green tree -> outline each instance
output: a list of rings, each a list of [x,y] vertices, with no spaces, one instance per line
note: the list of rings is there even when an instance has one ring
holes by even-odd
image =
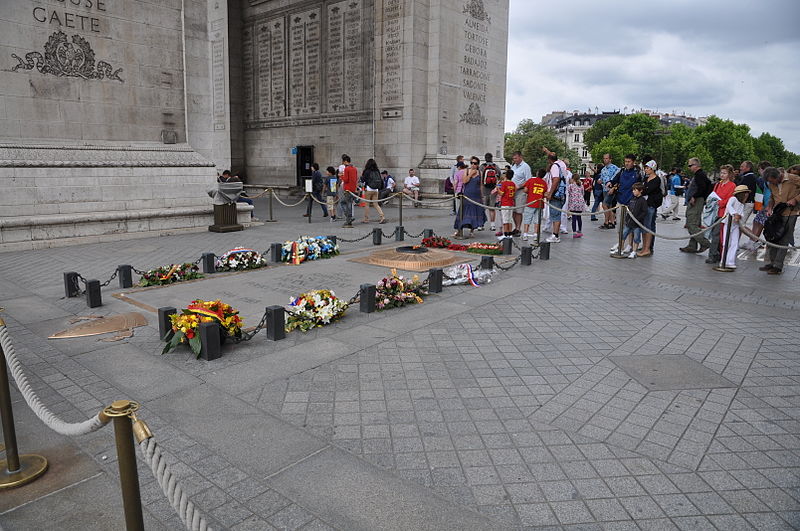
[[[593,160],[595,160],[595,153],[599,154],[599,157],[602,162],[602,155],[606,153],[610,154],[614,163],[621,167],[623,163],[625,155],[631,153],[636,154],[640,145],[630,136],[626,134],[608,136],[595,145],[595,151],[592,152],[593,156]]]
[[[655,133],[664,129],[657,118],[644,114],[632,114],[624,117],[623,122],[611,131],[610,136],[614,136],[627,135],[636,141],[638,148],[636,154],[640,157],[647,155],[654,157],[658,157],[659,147],[662,141]]]
[[[580,168],[581,160],[576,152],[568,149],[564,141],[558,138],[557,132],[550,128],[536,123],[529,119],[521,121],[513,133],[506,133],[505,138],[504,158],[510,162],[512,153],[519,150],[534,173],[537,169],[546,167],[547,162],[546,156],[541,147],[546,147],[554,152],[574,170]]]
[[[755,156],[754,146],[749,126],[745,124],[736,124],[729,120],[724,120],[712,115],[706,124],[695,129],[695,136],[699,144],[705,146],[713,161],[713,170],[724,164],[732,164],[736,166],[743,160],[753,160]]]
[[[787,167],[794,163],[791,161],[794,154],[786,150],[782,140],[768,133],[764,132],[757,138],[753,140],[755,156],[754,164],[764,160],[771,162],[776,167]]]
[[[625,116],[620,114],[615,114],[599,120],[584,133],[584,142],[588,149],[592,154],[592,158],[594,162],[602,162],[602,153],[599,154],[599,158],[595,158],[595,152],[594,148],[597,144],[608,136],[612,130],[624,121]]]

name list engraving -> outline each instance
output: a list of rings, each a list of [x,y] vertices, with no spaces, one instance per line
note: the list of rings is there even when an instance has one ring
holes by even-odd
[[[460,121],[475,125],[488,125],[488,120],[482,115],[481,104],[486,104],[488,88],[491,78],[488,61],[490,43],[489,30],[490,18],[486,12],[482,0],[472,0],[464,9],[463,45],[462,52],[463,61],[459,66],[461,81],[462,97],[468,104],[467,112],[461,115]]]
[[[258,97],[257,114],[256,119],[274,118],[286,116],[286,93],[285,68],[286,56],[284,22],[283,18],[268,20],[255,26],[258,74],[257,78],[258,86],[256,93]]]
[[[401,105],[403,101],[402,82],[403,50],[403,0],[384,0],[383,7],[382,75],[381,96],[381,103],[385,106]]]
[[[291,99],[290,106],[293,115],[315,114],[320,111],[320,68],[321,64],[320,43],[321,34],[320,9],[315,9],[290,16],[289,82]]]

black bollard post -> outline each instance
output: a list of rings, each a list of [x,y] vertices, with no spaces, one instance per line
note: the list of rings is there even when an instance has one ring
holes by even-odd
[[[86,300],[88,308],[93,308],[97,307],[102,306],[102,302],[101,289],[99,280],[93,279],[86,282]]]
[[[278,221],[273,218],[273,199],[274,191],[271,189],[269,189],[269,201],[268,205],[269,219],[265,220],[267,222],[274,222]]]
[[[480,266],[479,264],[479,269],[484,270],[489,270],[494,269],[495,265],[494,257],[488,255],[484,255],[481,259]]]
[[[537,246],[541,245],[542,218],[544,209],[547,205],[540,201],[540,207],[538,210],[538,222],[536,234],[536,242]]]
[[[118,270],[119,288],[129,288],[133,286],[132,275],[132,265],[118,265]]]
[[[373,228],[372,233],[372,237],[373,245],[381,245],[382,241],[382,230],[379,228]]]
[[[281,262],[282,248],[282,243],[273,243],[270,245],[271,257],[271,261],[275,263]]]
[[[721,259],[717,266],[712,267],[712,270],[720,272],[731,272],[735,271],[735,267],[731,268],[727,266],[727,256],[729,251],[730,237],[732,226],[732,217],[729,213],[727,216],[726,223],[725,241],[723,246]]]
[[[550,260],[550,243],[545,241],[539,244],[539,257],[538,255],[539,260]]]
[[[199,330],[199,334],[201,345],[201,352],[200,357],[208,362],[222,357],[221,348],[221,331],[218,321],[200,323]]]
[[[428,293],[438,293],[442,292],[443,286],[443,270],[440,268],[433,268],[429,270],[428,283]]]
[[[504,238],[502,241],[502,254],[505,255],[511,255],[512,253],[512,248],[513,242],[512,238]]]
[[[178,314],[176,307],[160,307],[158,310],[158,314],[159,336],[162,341],[165,340],[168,334],[172,329],[172,323],[169,315]]]
[[[360,312],[365,313],[373,313],[376,309],[376,284],[360,284]]]
[[[623,253],[624,247],[623,232],[624,234],[624,227],[626,223],[626,208],[624,205],[620,205],[619,211],[618,230],[618,239],[617,248],[616,252],[613,252],[609,255],[613,258],[618,258],[620,259],[627,258],[627,255]]]
[[[423,234],[423,239],[431,238],[434,236],[434,232],[433,229],[424,229]]]
[[[526,245],[521,247],[521,265],[526,266],[530,266],[532,263],[532,246]]]
[[[203,253],[201,256],[201,260],[202,272],[208,274],[212,274],[216,272],[215,261],[215,253]]]
[[[266,330],[267,339],[273,341],[283,340],[286,336],[285,323],[285,311],[282,306],[274,305],[266,308],[267,317]]]
[[[76,297],[80,295],[79,277],[77,272],[64,272],[63,274],[65,290],[65,296],[68,298]]]
[[[399,196],[399,206],[398,204],[399,212],[399,225],[402,226],[403,224],[403,205],[405,194],[406,193],[401,193]]]
[[[325,237],[329,240],[335,245],[337,244],[337,236],[333,235],[329,235]]]
[[[398,225],[395,229],[394,235],[395,237],[395,241],[401,242],[404,241],[405,234],[405,230],[403,226],[402,225]]]

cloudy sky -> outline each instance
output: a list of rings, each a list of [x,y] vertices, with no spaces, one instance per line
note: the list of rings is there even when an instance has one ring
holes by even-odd
[[[800,154],[800,0],[564,0],[542,3],[531,0],[510,0],[509,60],[506,129],[511,131],[523,117],[537,120],[553,110],[579,110],[648,109],[701,116],[714,115],[749,125],[756,136],[765,130],[781,138],[788,149]]]

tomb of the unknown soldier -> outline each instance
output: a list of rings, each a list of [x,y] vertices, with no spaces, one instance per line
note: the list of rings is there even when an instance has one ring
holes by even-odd
[[[697,3],[687,10],[665,0],[606,4],[579,0],[550,5],[526,0],[0,0],[0,531],[484,531],[792,530],[800,528],[800,261],[796,225],[800,210],[800,168],[790,109],[779,100],[796,77],[794,4]],[[738,34],[708,18],[711,7],[721,21],[743,18]],[[638,93],[652,99],[652,110],[625,108]],[[730,79],[718,73],[733,61],[747,66]]]

